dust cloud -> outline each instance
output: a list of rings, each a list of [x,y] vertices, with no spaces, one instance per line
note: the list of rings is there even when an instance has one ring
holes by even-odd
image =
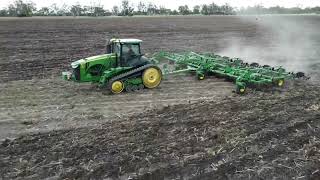
[[[250,62],[256,62],[262,65],[266,64],[274,66],[282,66],[291,71],[303,71],[307,73],[320,72],[320,35],[319,31],[320,27],[320,16],[301,16],[287,15],[279,16],[281,15],[274,16],[268,15],[270,16],[239,16],[240,20],[252,25],[253,24],[252,28],[256,29],[255,37],[250,36],[246,36],[242,34],[237,34],[233,37],[229,37],[230,40],[226,48],[218,53],[220,54],[233,57],[239,57]]]

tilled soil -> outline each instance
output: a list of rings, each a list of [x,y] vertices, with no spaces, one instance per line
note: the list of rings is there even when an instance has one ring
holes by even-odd
[[[105,53],[106,49],[106,40],[113,37],[128,38],[139,38],[144,40],[143,47],[143,53],[153,53],[160,50],[172,50],[183,51],[187,50],[202,51],[210,51],[215,52],[220,49],[223,44],[228,45],[220,41],[228,41],[228,35],[225,40],[220,38],[228,33],[235,34],[249,30],[249,32],[240,35],[246,36],[250,33],[254,33],[258,27],[255,24],[243,22],[236,17],[225,17],[221,16],[216,18],[206,17],[147,17],[109,18],[25,18],[0,18],[0,82],[31,79],[35,77],[40,78],[45,78],[59,75],[61,70],[69,68],[72,61],[86,57]],[[207,41],[208,38],[214,41]]]
[[[320,173],[320,120],[320,86],[297,82],[284,92],[253,92],[246,96],[226,97],[219,101],[211,100],[205,100],[194,103],[168,106],[157,110],[152,110],[117,121],[104,122],[100,127],[90,128],[68,129],[37,134],[22,136],[14,140],[7,140],[2,143],[0,150],[1,165],[0,172],[2,178],[40,179],[50,177],[55,179],[66,178],[90,178],[97,179],[104,178],[125,179],[129,178],[138,179],[228,179],[320,179]]]
[[[315,29],[319,29],[319,16],[268,16],[256,17],[218,16],[181,16],[175,17],[84,18],[0,18],[0,139],[5,139],[0,146],[0,179],[72,179],[76,178],[89,179],[265,179],[320,179],[319,151],[320,145],[319,141],[320,115],[319,58],[320,37]],[[215,52],[230,56],[237,56],[261,63],[291,66],[288,70],[304,70],[312,77],[310,82],[289,82],[284,89],[267,89],[263,92],[251,90],[244,97],[231,93],[234,88],[233,83],[214,78],[198,81],[191,75],[183,75],[165,78],[158,89],[111,96],[91,84],[77,84],[59,79],[61,71],[68,69],[71,61],[105,52],[105,39],[114,36],[124,38],[139,38],[144,40],[143,50],[149,57],[153,52],[164,50],[179,52],[184,51]]]
[[[253,45],[259,43],[263,44],[266,52],[271,50],[270,47],[278,46],[269,40],[277,37],[270,30],[262,25],[252,17],[245,18],[234,16],[186,16],[188,17],[179,16],[163,17],[129,17],[118,18],[114,17],[106,18],[74,18],[70,17],[44,18],[0,18],[0,82],[5,82],[15,80],[27,80],[35,77],[40,78],[45,78],[60,75],[62,69],[70,68],[70,63],[81,58],[105,53],[106,40],[113,37],[126,38],[138,38],[143,40],[143,53],[150,54],[161,50],[174,51],[219,52],[234,45],[234,39],[241,39],[239,46]],[[296,19],[300,22],[306,22],[318,28],[318,24],[313,24],[319,20],[317,16],[305,18],[301,16],[288,19]]]
[[[301,71],[317,70],[320,66],[318,61],[319,53],[316,48],[320,46],[320,38],[317,31],[320,27],[318,16],[200,16],[164,16],[160,17],[125,17],[119,18],[115,17],[99,18],[48,17],[40,18],[0,18],[0,83],[17,80],[29,80],[35,78],[52,78],[60,75],[62,71],[70,68],[70,63],[76,60],[106,52],[106,40],[113,37],[126,38],[138,38],[144,41],[142,51],[147,55],[163,50],[176,52],[187,51],[220,53],[232,57],[239,57],[251,62],[267,63],[273,65],[283,65],[290,70]],[[301,66],[306,63],[308,67]]]
[[[80,84],[64,81],[58,78],[48,79],[37,79],[26,81],[13,81],[2,84],[0,92],[0,139],[8,138],[13,138],[20,134],[31,132],[40,132],[64,128],[73,128],[87,126],[94,126],[110,120],[114,121],[133,114],[143,112],[149,109],[154,109],[163,107],[168,105],[181,104],[207,99],[217,100],[231,94],[234,89],[234,85],[230,82],[226,82],[220,79],[210,78],[203,81],[198,81],[195,76],[189,75],[179,75],[165,78],[158,89],[150,90],[144,90],[139,92],[129,93],[124,93],[117,95],[108,95],[106,89],[98,89],[95,85],[87,84]]]

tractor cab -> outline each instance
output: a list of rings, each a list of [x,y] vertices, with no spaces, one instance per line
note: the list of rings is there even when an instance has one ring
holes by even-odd
[[[116,55],[116,61],[117,67],[136,67],[144,65],[148,63],[147,59],[141,54],[140,43],[141,45],[142,40],[136,39],[112,39],[108,42],[107,49],[107,53],[109,54],[111,53]]]

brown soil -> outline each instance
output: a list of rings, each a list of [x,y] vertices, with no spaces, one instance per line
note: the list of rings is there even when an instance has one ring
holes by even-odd
[[[236,17],[221,17],[216,18],[208,17],[142,17],[116,18],[46,18],[0,19],[1,28],[0,31],[0,82],[4,82],[13,80],[30,79],[33,77],[50,77],[60,74],[60,70],[69,68],[71,62],[81,58],[104,53],[105,49],[106,39],[115,36],[125,38],[139,38],[144,40],[143,49],[144,53],[152,53],[161,50],[170,50],[183,51],[187,50],[216,52],[226,46],[229,35],[256,36],[255,32],[258,27],[254,24],[249,24],[240,20]],[[207,40],[212,38],[212,42]]]
[[[0,179],[42,179],[47,178],[58,179],[73,178],[92,179],[275,179],[320,179],[320,173],[320,109],[319,62],[315,59],[319,56],[320,38],[315,36],[310,55],[303,60],[313,65],[307,71],[312,77],[310,82],[298,81],[288,82],[286,88],[261,91],[252,90],[244,96],[239,96],[233,93],[234,84],[212,77],[200,82],[191,75],[182,75],[167,77],[157,89],[133,93],[126,93],[114,96],[107,95],[92,84],[77,84],[63,81],[59,77],[61,71],[69,68],[69,63],[79,58],[104,53],[105,38],[114,35],[125,38],[139,38],[144,40],[143,48],[147,56],[159,50],[179,51],[224,52],[235,38],[241,39],[243,47],[254,44],[258,47],[264,46],[263,51],[272,52],[269,48],[278,46],[269,41],[273,36],[272,31],[259,23],[255,17],[215,16],[211,17],[141,17],[119,18],[0,18],[0,139],[4,139],[0,146]],[[291,20],[307,24],[315,29],[320,28],[319,16],[289,16]],[[279,57],[275,54],[269,53],[265,58],[277,61]]]
[[[271,179],[275,177],[282,179],[316,179],[320,178],[319,166],[320,148],[320,110],[319,86],[309,85],[305,89],[304,84],[297,83],[285,92],[271,93],[256,92],[244,97],[238,96],[222,98],[218,101],[206,100],[178,105],[169,106],[156,110],[152,110],[117,121],[111,121],[104,123],[97,127],[69,129],[31,135],[22,136],[15,140],[7,140],[2,143],[0,150],[1,165],[0,171],[3,178],[12,178],[23,177],[29,179],[40,179],[48,177],[59,178],[113,178],[126,179],[130,177],[136,179],[237,179]]]
[[[106,90],[99,90],[96,86],[89,84],[78,84],[70,82],[66,82],[58,78],[52,79],[37,79],[29,81],[13,81],[9,83],[5,83],[1,90],[0,103],[0,140],[7,137],[12,138],[19,134],[29,132],[41,132],[56,129],[98,125],[109,120],[118,121],[122,121],[123,117],[151,109],[159,108],[170,105],[187,103],[205,99],[220,99],[227,95],[230,95],[234,89],[234,85],[228,82],[213,78],[198,82],[194,76],[181,76],[169,77],[162,82],[160,87],[154,90],[144,90],[140,92],[130,93],[125,93],[113,96],[105,94]]]

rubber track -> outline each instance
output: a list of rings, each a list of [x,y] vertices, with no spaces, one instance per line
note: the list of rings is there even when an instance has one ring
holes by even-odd
[[[122,74],[116,76],[110,79],[108,83],[108,90],[110,90],[113,82],[118,80],[122,80],[124,78],[136,73],[146,69],[150,67],[154,67],[158,69],[160,68],[152,64],[148,64],[143,66],[142,66],[138,68],[131,70]]]

